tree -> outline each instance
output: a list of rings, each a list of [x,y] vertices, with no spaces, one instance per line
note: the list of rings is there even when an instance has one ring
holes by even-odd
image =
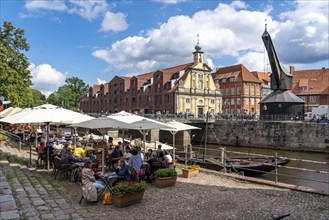
[[[24,35],[24,29],[15,28],[10,22],[4,21],[3,26],[4,27],[0,27],[0,94],[8,100],[10,100],[13,106],[26,107],[31,104],[32,96],[32,91],[30,87],[32,83],[31,80],[32,77],[30,72],[28,69],[29,63],[27,58],[23,52],[29,50],[29,46]]]
[[[59,106],[69,109],[76,110],[78,110],[80,105],[80,101],[83,97],[88,91],[90,87],[86,84],[80,79],[76,77],[71,77],[73,78],[67,78],[65,82],[67,83],[63,86],[59,87],[58,90],[53,93],[49,95],[48,100],[47,98],[48,103]]]
[[[89,89],[89,85],[85,84],[86,83],[82,80],[76,77],[71,77],[73,78],[67,78],[65,81],[68,88],[70,89],[71,93],[71,98],[73,98],[69,101],[73,101],[73,105],[75,109],[79,109],[80,103],[80,101],[83,97],[88,91]]]
[[[40,91],[35,89],[31,89],[32,93],[32,96],[31,107],[33,107],[42,105],[46,103],[46,99],[45,95],[43,95]]]

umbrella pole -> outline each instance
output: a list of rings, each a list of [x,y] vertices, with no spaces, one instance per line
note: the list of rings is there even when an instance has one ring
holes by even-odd
[[[49,121],[47,124],[46,122],[47,128],[47,170],[51,169],[50,168],[50,162],[49,147],[50,149],[49,142],[49,135],[50,131],[50,127],[49,123],[50,125]]]
[[[105,157],[105,152],[103,151],[105,151],[103,147],[102,152],[102,174],[106,173],[105,172],[105,165],[104,167],[105,163],[104,159]]]
[[[173,137],[173,159],[175,159],[175,138],[176,132],[174,132],[172,133]]]

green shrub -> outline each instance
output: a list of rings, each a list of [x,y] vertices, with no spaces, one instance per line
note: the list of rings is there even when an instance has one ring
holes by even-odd
[[[112,194],[118,196],[133,194],[139,192],[143,192],[146,190],[147,186],[147,184],[146,183],[142,181],[143,182],[123,182],[116,185],[112,188]]]
[[[195,170],[200,169],[200,166],[195,164],[191,165],[188,165],[183,167],[183,169],[191,170]]]
[[[160,169],[156,171],[155,171],[154,175],[156,176],[154,177],[168,177],[177,176],[177,174],[176,170],[169,168],[162,168],[164,169]]]

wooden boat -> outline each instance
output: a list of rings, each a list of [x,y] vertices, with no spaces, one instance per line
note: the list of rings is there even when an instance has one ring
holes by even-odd
[[[276,160],[273,158],[264,158],[250,157],[247,159],[245,158],[243,159],[239,158],[228,158],[226,161],[226,167],[227,171],[232,172],[236,172],[247,176],[251,176],[262,175],[268,172],[274,171],[277,165],[283,166],[289,163],[291,161],[288,159],[280,159],[280,158]]]

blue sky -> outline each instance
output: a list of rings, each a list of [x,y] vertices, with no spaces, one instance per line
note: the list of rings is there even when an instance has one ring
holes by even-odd
[[[243,63],[250,71],[259,71],[270,70],[261,39],[264,28],[265,18],[279,57],[280,62],[287,66],[295,65],[297,69],[316,69],[329,66],[328,23],[329,6],[327,0],[285,1],[276,1],[272,0],[262,1],[227,1],[159,0],[147,1],[137,0],[107,1],[103,0],[87,1],[65,0],[61,1],[31,0],[27,1],[19,0],[1,0],[0,14],[1,26],[4,20],[12,22],[14,26],[24,29],[30,49],[26,54],[31,64],[30,68],[33,78],[33,87],[48,95],[64,84],[65,78],[75,76],[80,78],[90,85],[108,82],[116,75],[134,75],[169,67],[185,63],[192,62],[192,54],[199,33],[200,43],[205,54],[205,61],[213,68]]]

